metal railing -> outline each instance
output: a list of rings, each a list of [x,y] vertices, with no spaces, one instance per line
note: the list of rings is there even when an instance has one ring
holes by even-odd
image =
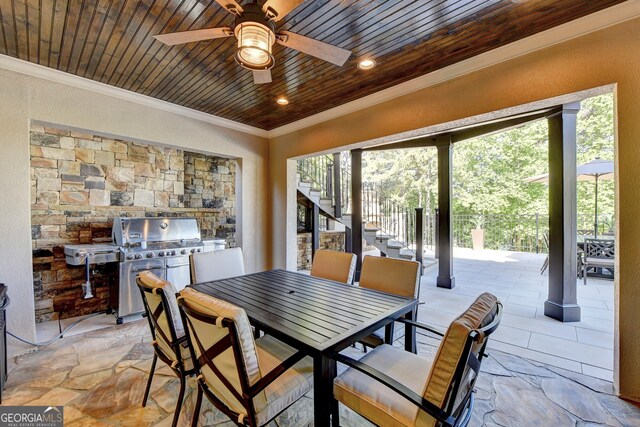
[[[312,188],[321,192],[321,198],[333,198],[333,157],[330,155],[322,155],[320,156],[304,159],[297,161],[297,171],[300,175],[302,181],[310,182],[312,184]]]

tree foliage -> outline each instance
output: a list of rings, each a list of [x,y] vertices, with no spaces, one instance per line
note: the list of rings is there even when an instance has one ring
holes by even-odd
[[[546,120],[540,120],[515,129],[458,143],[454,147],[453,174],[453,209],[455,214],[548,214],[548,185],[526,182],[524,178],[548,172],[548,129]],[[377,182],[385,195],[408,207],[423,206],[428,212],[437,207],[437,154],[435,148],[414,149],[367,152],[364,156],[363,176],[365,181]],[[614,140],[613,95],[608,94],[584,100],[578,115],[577,130],[577,163],[582,164],[598,158],[613,160]],[[594,213],[594,182],[578,182],[578,212],[581,216],[593,218]],[[599,214],[613,214],[614,200],[614,181],[602,181],[599,186]]]

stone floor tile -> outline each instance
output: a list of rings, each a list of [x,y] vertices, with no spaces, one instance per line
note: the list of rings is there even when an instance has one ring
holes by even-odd
[[[609,369],[605,369],[586,364],[582,364],[582,372],[587,375],[603,380],[613,382],[613,371]]]
[[[575,419],[545,397],[544,393],[521,378],[509,377],[499,377],[494,380],[494,386],[497,391],[495,401],[495,410],[491,415],[491,419],[499,425],[508,426],[575,426]]]
[[[617,397],[605,394],[597,394],[596,396],[604,408],[619,421],[622,425],[632,427],[640,426],[640,405],[627,402]]]
[[[29,402],[28,403],[29,406],[59,406],[67,404],[82,395],[78,391],[62,388],[57,387],[52,389],[40,397],[36,399]]]
[[[582,374],[556,367],[550,366],[546,366],[547,369],[563,377],[571,380],[586,387],[595,392],[601,393],[612,394],[614,393],[613,385],[611,381],[595,378],[591,375]]]
[[[112,414],[122,411],[128,408],[140,405],[146,384],[146,375],[138,370],[131,368],[116,375],[110,377],[105,381],[98,385],[82,396],[75,404],[81,411],[97,419],[105,418]]]
[[[70,378],[78,377],[106,369],[112,368],[118,362],[131,350],[132,346],[131,344],[127,344],[112,348],[108,350],[88,354],[80,357],[79,363],[77,367],[73,368],[69,374]]]
[[[601,347],[596,347],[572,341],[535,333],[533,333],[529,344],[529,349],[548,354],[566,358],[606,369],[613,366],[613,350],[606,349]]]
[[[576,327],[577,337],[578,342],[591,345],[598,347],[601,347],[613,350],[614,344],[614,338],[613,334],[605,332],[597,331],[590,329]]]
[[[580,363],[575,361],[560,357],[512,345],[493,340],[489,340],[488,347],[491,350],[499,350],[503,352],[521,357],[525,359],[530,360],[557,367],[581,373],[582,371],[582,367]]]
[[[619,425],[618,421],[611,416],[601,405],[596,397],[586,387],[564,378],[546,378],[541,381],[540,385],[545,395],[559,406],[572,414],[576,417],[586,422],[610,425]]]
[[[506,325],[500,325],[500,326],[491,337],[490,339],[526,348],[528,346],[531,333],[530,331],[520,329],[511,327]]]

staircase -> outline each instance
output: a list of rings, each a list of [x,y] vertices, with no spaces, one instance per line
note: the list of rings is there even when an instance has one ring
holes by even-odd
[[[363,239],[368,246],[373,246],[384,255],[392,258],[415,259],[415,251],[411,248],[415,242],[415,222],[413,210],[401,207],[393,201],[383,198],[375,186],[371,184],[366,184],[363,189]],[[318,206],[320,212],[331,220],[336,221],[349,229],[353,227],[350,209],[350,174],[348,169],[339,165],[340,203],[345,208],[336,210],[334,186],[334,167],[334,157],[326,155],[298,161],[297,187],[298,194]]]

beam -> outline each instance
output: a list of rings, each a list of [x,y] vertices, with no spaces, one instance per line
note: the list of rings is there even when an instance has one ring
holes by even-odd
[[[342,187],[341,176],[341,153],[333,153],[333,186],[334,212],[335,218],[342,218],[342,208],[341,191]]]
[[[510,118],[497,121],[488,122],[480,125],[448,132],[452,135],[452,143],[457,143],[466,140],[479,137],[488,136],[492,134],[499,133],[523,126],[531,122],[545,118],[560,111],[560,108],[555,108],[542,111],[535,114],[529,114],[514,116]]]
[[[455,287],[455,278],[453,274],[453,233],[452,210],[452,172],[453,146],[450,136],[446,135],[438,136],[437,142],[438,160],[438,208],[439,212],[438,219],[438,255],[439,271],[436,286],[450,289]]]
[[[364,148],[363,151],[381,151],[385,150],[406,149],[411,148],[432,147],[436,147],[436,141],[434,136],[430,136],[413,139],[382,145]]]
[[[580,321],[581,310],[577,303],[577,248],[576,159],[576,116],[580,108],[579,102],[564,105],[561,112],[549,118],[549,263],[549,294],[544,306],[545,315],[565,322]]]
[[[352,251],[356,256],[356,262],[355,281],[359,281],[362,264],[362,230],[363,226],[362,205],[362,149],[356,149],[351,151],[351,170],[352,214],[352,226],[351,239]]]
[[[320,223],[319,206],[314,203],[310,209],[310,212],[312,216],[312,228],[311,232],[312,238],[312,259],[314,259],[316,251],[319,249],[320,238],[319,227]]]

